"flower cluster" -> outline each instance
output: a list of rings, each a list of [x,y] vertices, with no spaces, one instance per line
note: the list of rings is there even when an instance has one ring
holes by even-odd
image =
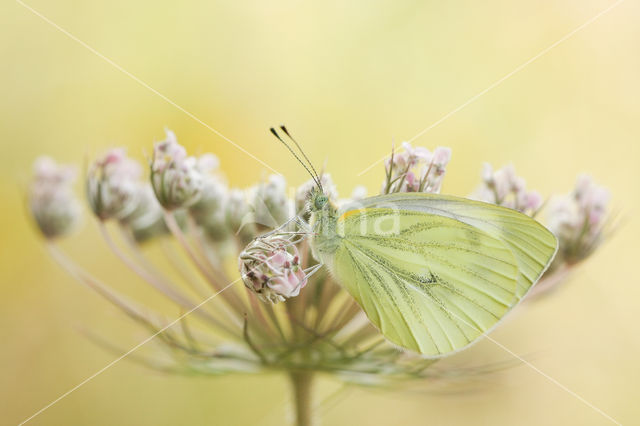
[[[28,203],[31,213],[37,225],[44,236],[50,239],[62,236],[68,233],[78,221],[80,214],[80,206],[72,191],[72,184],[76,176],[75,168],[68,166],[59,165],[49,157],[41,157],[34,163],[34,178],[31,184]]]
[[[276,303],[299,295],[300,291],[307,283],[307,276],[301,265],[301,259],[297,248],[292,240],[284,238],[276,233],[256,239],[245,248],[239,255],[239,268],[244,282],[248,289],[256,293],[261,300]]]
[[[93,163],[89,169],[86,183],[87,187],[87,195],[90,206],[96,216],[102,220],[113,219],[123,219],[137,207],[138,199],[138,185],[141,174],[141,167],[137,162],[127,157],[124,148],[116,148],[109,151],[103,156]]]
[[[559,239],[560,250],[555,260],[556,265],[562,262],[572,265],[583,260],[593,253],[602,241],[607,217],[607,207],[610,197],[609,190],[595,183],[589,175],[580,175],[577,179],[575,187],[568,195],[557,197],[551,200],[548,211],[548,223],[549,227]]]
[[[163,207],[168,210],[173,210],[191,205],[197,202],[202,192],[204,185],[204,180],[200,163],[195,157],[188,156],[184,147],[178,143],[175,135],[171,130],[166,130],[166,140],[154,144],[153,156],[151,164],[151,184],[158,200]]]
[[[141,167],[121,149],[113,149],[92,163],[85,180],[87,200],[111,249],[146,282],[178,306],[203,320],[195,334],[183,319],[177,329],[165,329],[163,316],[128,300],[94,278],[64,255],[53,240],[69,233],[79,217],[79,206],[71,188],[75,175],[71,169],[45,157],[37,161],[29,195],[30,212],[62,266],[146,328],[158,333],[158,340],[172,357],[138,357],[151,367],[175,373],[214,375],[271,370],[290,374],[295,387],[310,380],[314,372],[325,372],[350,383],[381,384],[412,379],[433,379],[457,375],[450,370],[440,372],[431,366],[435,361],[402,350],[387,342],[367,319],[358,304],[316,263],[306,238],[309,234],[307,198],[315,184],[311,180],[288,192],[285,179],[274,175],[248,189],[230,188],[218,168],[218,158],[211,154],[191,157],[168,129],[165,140],[155,144],[148,179],[143,179]],[[560,255],[535,288],[545,289],[565,278],[559,272],[587,258],[602,242],[607,216],[608,192],[583,175],[570,195],[553,199],[548,210],[548,225],[560,240]],[[381,193],[414,192],[439,193],[452,150],[438,147],[433,152],[404,142],[402,153],[393,152],[385,164],[385,178]],[[511,165],[495,171],[485,164],[482,182],[472,197],[535,215],[542,207],[540,194],[529,190]],[[162,251],[166,259],[154,263],[138,247],[143,242],[153,243],[160,236],[173,236],[191,262],[185,267],[184,258],[172,249]],[[107,220],[115,220],[128,235],[130,257],[119,250],[103,223]],[[328,173],[319,176],[325,192],[338,205],[349,200],[341,200]],[[244,287],[231,285],[236,281],[226,266],[238,262]],[[355,187],[350,200],[365,198],[366,187]],[[201,308],[197,301],[210,298],[212,294],[219,296]],[[200,286],[204,283],[210,286],[209,292]],[[164,273],[171,266],[173,274]]]
[[[402,145],[404,151],[400,153],[392,152],[392,156],[385,161],[385,167],[386,177],[383,183],[381,193],[386,194],[400,192],[420,192],[439,193],[441,188],[447,165],[451,158],[451,149],[446,147],[437,147],[432,154],[427,148],[421,147],[415,148],[405,141]]]
[[[543,202],[541,196],[537,191],[531,190],[527,190],[525,179],[516,174],[514,166],[510,164],[500,169],[494,171],[489,163],[485,163],[483,167],[481,184],[472,196],[472,198],[482,201],[504,206],[534,216],[541,207]]]

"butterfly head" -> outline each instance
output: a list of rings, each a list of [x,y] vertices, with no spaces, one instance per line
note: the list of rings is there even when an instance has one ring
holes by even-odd
[[[309,197],[308,204],[308,208],[310,212],[315,213],[320,212],[331,207],[331,203],[327,194],[325,194],[322,188],[316,187],[310,192]]]

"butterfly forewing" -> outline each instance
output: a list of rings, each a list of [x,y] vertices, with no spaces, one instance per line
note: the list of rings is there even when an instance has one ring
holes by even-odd
[[[342,242],[333,256],[332,269],[338,279],[358,302],[371,320],[389,340],[401,346],[431,356],[439,356],[465,347],[499,321],[516,299],[518,272],[517,262],[512,250],[500,239],[478,228],[451,218],[417,211],[385,208],[366,208],[347,212],[338,221],[343,234]]]
[[[514,254],[519,271],[517,280],[516,303],[526,294],[547,268],[554,256],[557,249],[557,240],[554,235],[537,221],[517,211],[503,207],[457,197],[434,194],[412,193],[399,193],[364,199],[358,203],[358,208],[371,208],[392,205],[400,209],[426,213],[432,215],[448,217],[480,229],[504,242]]]

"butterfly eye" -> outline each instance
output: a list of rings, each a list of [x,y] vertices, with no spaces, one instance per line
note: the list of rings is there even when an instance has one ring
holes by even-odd
[[[318,209],[322,209],[326,203],[327,203],[328,199],[326,196],[322,195],[320,196],[318,196],[315,201],[315,207]]]

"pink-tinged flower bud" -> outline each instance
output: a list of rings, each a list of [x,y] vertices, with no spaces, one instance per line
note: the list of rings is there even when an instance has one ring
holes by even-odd
[[[494,171],[490,164],[486,163],[483,166],[481,176],[483,181],[470,197],[474,199],[507,207],[531,215],[535,214],[542,204],[542,199],[539,193],[535,191],[527,191],[525,179],[517,175],[514,166],[510,164],[500,169]]]
[[[193,205],[199,198],[204,185],[204,179],[196,158],[187,156],[186,151],[177,141],[174,133],[167,129],[167,138],[163,141],[156,143],[151,164],[151,183],[158,200],[165,209],[172,210]],[[204,167],[207,167],[206,160]]]
[[[74,195],[71,187],[77,175],[73,167],[59,165],[49,157],[41,157],[34,163],[34,178],[30,186],[28,200],[30,210],[40,230],[44,236],[51,239],[65,235],[77,224],[80,216],[80,204]]]
[[[580,175],[577,180],[574,189],[570,194],[552,199],[549,206],[548,215],[548,221],[549,229],[558,237],[560,248],[555,263],[563,263],[573,264],[587,258],[599,245],[603,238],[603,230],[607,214],[607,208],[610,196],[609,191],[605,188],[598,185],[588,175]]]
[[[385,161],[386,173],[386,179],[383,183],[381,192],[385,194],[401,192],[419,192],[436,193],[440,191],[447,164],[451,158],[451,148],[439,147],[432,153],[427,149],[422,147],[413,147],[407,142],[402,143],[403,152],[393,154],[393,162],[390,158]]]
[[[525,210],[537,211],[542,206],[543,202],[542,196],[539,192],[535,191],[530,191],[526,193],[524,201],[523,206]]]
[[[86,182],[88,199],[91,209],[98,218],[105,220],[113,218],[120,219],[124,218],[136,208],[138,200],[137,196],[140,183],[141,169],[137,162],[127,157],[124,148],[116,148],[108,151],[105,155],[94,162],[89,169]]]
[[[252,241],[239,256],[239,268],[245,285],[248,289],[257,294],[262,301],[276,303],[298,295],[300,291],[307,283],[307,276],[301,265],[301,260],[296,246],[289,240],[274,234],[266,237],[259,237]]]
[[[444,168],[450,162],[452,153],[451,149],[447,147],[437,147],[433,154],[433,160],[434,165],[440,168]]]

